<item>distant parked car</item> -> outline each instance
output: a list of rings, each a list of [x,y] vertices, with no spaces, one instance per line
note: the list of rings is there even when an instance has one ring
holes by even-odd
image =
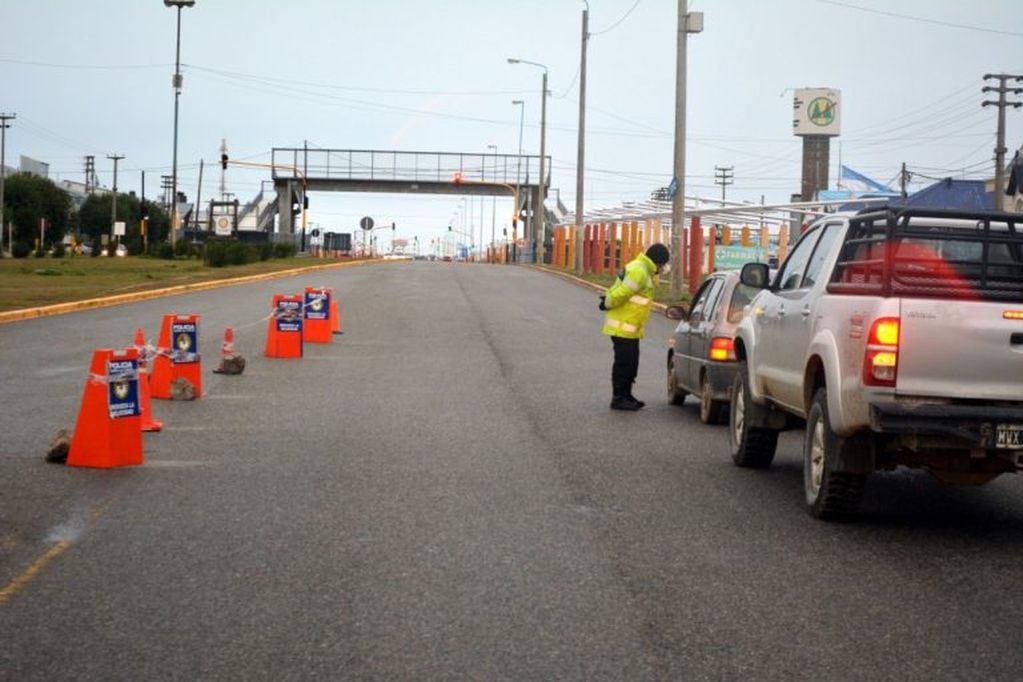
[[[667,357],[667,395],[671,404],[682,405],[688,393],[698,396],[700,401],[700,420],[707,424],[718,424],[726,422],[728,406],[737,365],[733,345],[736,328],[744,313],[744,308],[759,290],[740,283],[738,271],[720,271],[708,276],[694,297],[688,313],[677,327],[671,339]]]

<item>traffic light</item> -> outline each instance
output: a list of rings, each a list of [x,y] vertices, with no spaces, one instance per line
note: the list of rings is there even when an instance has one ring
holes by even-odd
[[[394,231],[396,230],[396,226],[395,222],[392,222],[392,231]]]
[[[452,231],[452,227],[450,224],[448,227],[448,231],[450,232]]]
[[[222,153],[221,156],[221,161],[222,169],[226,170],[228,166],[229,157],[226,153]]]

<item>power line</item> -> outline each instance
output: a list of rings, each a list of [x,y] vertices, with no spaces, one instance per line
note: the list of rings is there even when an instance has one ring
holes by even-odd
[[[628,17],[638,5],[641,0],[637,0],[624,15],[616,22],[607,28],[600,31],[590,32],[589,36],[594,36],[603,34],[609,32],[614,29],[627,19]]]
[[[961,29],[1019,37],[1023,37],[1023,33],[993,29],[982,27],[943,21],[939,20],[876,9],[863,7],[834,0],[816,0],[823,3],[875,14],[932,24]]]

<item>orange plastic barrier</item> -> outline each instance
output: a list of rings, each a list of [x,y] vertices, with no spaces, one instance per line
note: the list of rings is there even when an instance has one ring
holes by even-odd
[[[332,288],[327,288],[330,295],[331,329],[333,334],[343,334],[342,329],[339,308],[339,302]]]
[[[304,296],[275,294],[272,301],[272,310],[268,325],[267,338],[264,353],[266,357],[279,358],[301,358],[303,354],[303,310]]]
[[[141,415],[141,429],[145,432],[159,432],[162,428],[162,422],[153,418],[151,403],[150,377],[147,371],[150,350],[146,342],[143,330],[137,327],[134,343],[134,348],[138,352],[139,392],[139,399]]]
[[[163,318],[157,352],[150,378],[151,393],[153,398],[171,399],[170,384],[178,378],[184,378],[194,386],[196,399],[202,396],[202,382],[201,359],[199,352],[199,316],[195,314],[185,315],[166,314]]]
[[[100,349],[94,351],[66,463],[70,466],[108,468],[143,464],[143,455],[139,392],[138,352],[133,348],[122,350]]]
[[[306,287],[304,301],[303,341],[313,343],[332,343],[333,339],[332,330],[332,322],[330,318],[331,306],[331,295],[328,289],[321,287]]]

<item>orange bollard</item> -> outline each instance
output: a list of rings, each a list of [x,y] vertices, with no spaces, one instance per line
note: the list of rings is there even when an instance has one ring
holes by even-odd
[[[272,301],[273,309],[268,322],[267,338],[264,353],[265,357],[280,358],[301,358],[303,354],[303,305],[304,297],[300,295],[290,295],[275,294]]]
[[[150,378],[147,371],[150,355],[152,350],[145,341],[144,333],[141,328],[137,328],[134,343],[134,348],[138,352],[139,392],[139,399],[141,414],[141,428],[143,432],[158,432],[162,430],[162,422],[152,417]]]
[[[184,378],[194,387],[196,399],[202,396],[202,387],[201,357],[199,353],[199,316],[194,314],[186,315],[166,314],[163,319],[157,352],[150,379],[152,398],[171,399],[171,383],[179,378]]]
[[[143,464],[142,436],[139,400],[139,376],[138,353],[133,347],[123,350],[100,349],[94,351],[66,463],[70,466],[108,468]]]
[[[343,334],[341,323],[338,300],[332,288],[327,288],[330,294],[331,328],[333,334]]]
[[[303,341],[313,343],[332,343],[332,322],[330,318],[331,306],[331,298],[329,290],[323,287],[306,287],[304,299]]]

